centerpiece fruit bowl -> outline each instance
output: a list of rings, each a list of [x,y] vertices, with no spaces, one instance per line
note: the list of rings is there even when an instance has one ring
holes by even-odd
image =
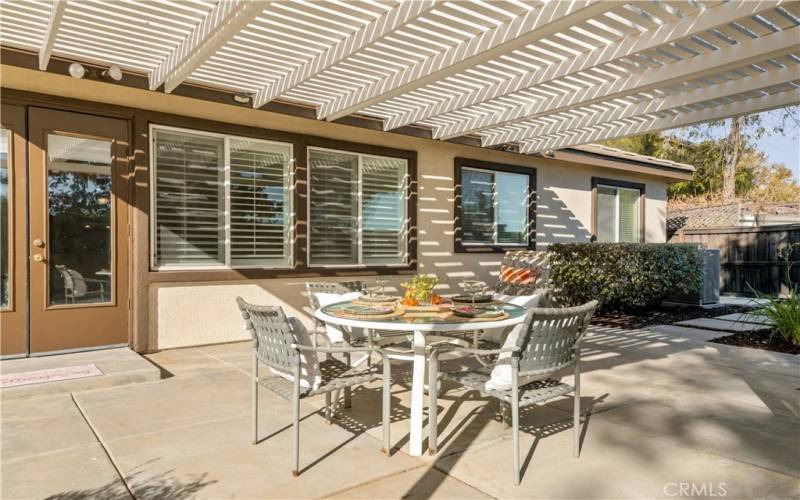
[[[406,290],[401,304],[407,306],[430,305],[437,305],[441,303],[441,298],[438,294],[434,294],[433,290],[438,282],[438,278],[434,275],[415,275],[410,283],[408,281],[400,284]]]

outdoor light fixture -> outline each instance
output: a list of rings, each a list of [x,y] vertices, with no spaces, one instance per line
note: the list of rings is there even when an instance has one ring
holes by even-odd
[[[81,79],[86,75],[86,70],[82,64],[75,62],[70,65],[68,69],[70,76],[76,79]]]
[[[102,72],[102,77],[109,78],[115,81],[120,81],[123,76],[122,72],[119,66],[113,65],[106,70]]]
[[[543,154],[548,157],[555,157],[555,152],[552,150],[545,150]]]
[[[243,93],[239,92],[241,93],[235,93],[233,96],[233,100],[236,102],[244,104],[248,104],[252,102],[252,96],[247,93]]]

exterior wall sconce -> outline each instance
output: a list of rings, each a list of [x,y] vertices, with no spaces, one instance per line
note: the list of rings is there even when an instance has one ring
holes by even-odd
[[[81,79],[85,76],[86,72],[85,67],[81,64],[77,62],[70,64],[68,69],[70,76],[76,79]]]
[[[251,103],[252,101],[252,97],[250,94],[244,93],[238,92],[240,93],[235,93],[233,96],[233,100],[238,103],[247,104]]]
[[[115,65],[109,66],[109,68],[102,72],[101,77],[108,78],[115,81],[119,81],[123,78],[123,74],[119,66]]]

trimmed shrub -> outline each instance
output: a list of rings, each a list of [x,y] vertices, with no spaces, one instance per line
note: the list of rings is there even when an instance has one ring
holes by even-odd
[[[697,293],[702,285],[703,254],[697,244],[613,243],[556,243],[548,246],[551,262],[551,277],[557,299],[566,305],[576,305],[596,299],[600,302],[599,311],[622,311],[638,308],[649,308],[659,305],[671,292],[680,291],[688,294]]]

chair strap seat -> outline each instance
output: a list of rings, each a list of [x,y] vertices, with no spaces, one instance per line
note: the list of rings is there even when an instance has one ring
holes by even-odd
[[[381,379],[382,373],[376,368],[361,369],[348,367],[346,363],[331,357],[320,362],[321,383],[317,389],[301,389],[300,398],[304,398]],[[286,400],[293,400],[294,382],[278,376],[270,375],[259,378],[259,384]]]
[[[519,406],[523,407],[543,402],[563,396],[574,391],[573,386],[550,379],[535,381],[519,387]],[[512,390],[486,390],[485,385],[491,377],[491,366],[480,369],[454,372],[445,372],[441,374],[442,377],[456,382],[471,389],[477,390],[484,394],[509,403],[512,401]]]

